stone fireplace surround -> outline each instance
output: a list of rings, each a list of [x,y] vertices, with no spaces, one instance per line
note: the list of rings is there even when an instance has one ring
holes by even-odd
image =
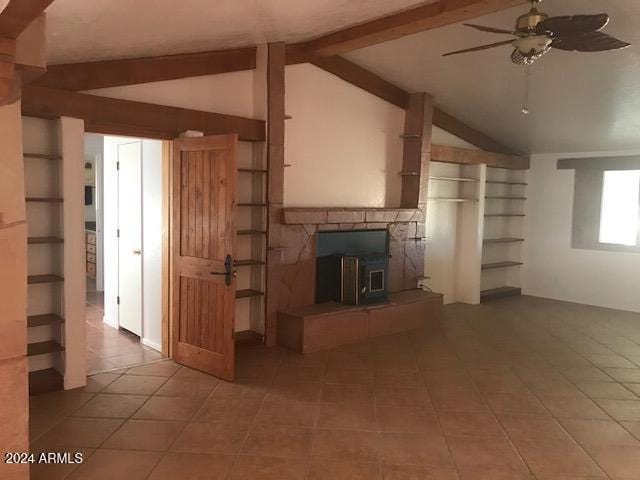
[[[335,231],[377,229],[387,229],[389,233],[389,293],[417,288],[419,279],[424,276],[424,215],[420,209],[385,208],[283,208],[281,222],[281,245],[277,248],[281,253],[279,300],[279,310],[313,305],[315,301],[316,258],[316,232],[321,231]]]

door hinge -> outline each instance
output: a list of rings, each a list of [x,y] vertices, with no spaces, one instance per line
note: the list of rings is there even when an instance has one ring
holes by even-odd
[[[118,171],[120,167],[120,163],[118,160],[116,163],[116,168]]]
[[[121,297],[117,296],[117,303],[119,306],[120,302],[120,298]]]

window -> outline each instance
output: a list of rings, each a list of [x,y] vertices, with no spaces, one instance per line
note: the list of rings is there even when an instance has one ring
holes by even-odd
[[[613,171],[604,171],[603,179],[599,239],[599,243],[629,246],[640,246],[639,240],[640,220],[640,170],[617,170]]]

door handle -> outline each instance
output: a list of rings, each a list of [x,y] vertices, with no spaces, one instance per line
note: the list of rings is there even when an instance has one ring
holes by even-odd
[[[141,249],[134,249],[133,251],[133,255],[137,255],[137,256],[141,255]]]
[[[225,283],[228,287],[232,282],[232,277],[236,277],[236,272],[233,268],[233,260],[231,255],[226,255],[224,266],[226,271],[222,272],[210,272],[211,275],[225,275]]]

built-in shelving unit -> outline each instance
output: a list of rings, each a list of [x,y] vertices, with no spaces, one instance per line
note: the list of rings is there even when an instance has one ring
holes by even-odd
[[[238,260],[235,262],[236,266],[253,266],[264,265],[265,263],[264,261],[260,260],[247,259],[245,260]]]
[[[487,238],[483,239],[483,243],[486,244],[507,243],[511,243],[524,242],[524,238],[512,237],[503,237],[499,238]]]
[[[268,170],[266,166],[263,149],[257,146],[245,149],[242,141],[240,145],[238,176],[238,201],[236,239],[237,257],[234,263],[237,270],[236,285],[236,321],[234,337],[237,348],[263,344],[265,331],[264,318],[265,309],[264,294],[266,278],[267,202]]]
[[[28,343],[27,354],[29,357],[48,354],[60,352],[64,352],[64,347],[55,341],[43,341],[45,342]]]
[[[62,387],[65,370],[64,345],[64,257],[63,220],[64,211],[63,184],[63,158],[60,152],[60,140],[59,121],[23,118],[25,186],[26,215],[28,228],[27,249],[28,264],[27,323],[30,390],[32,394]]]
[[[438,176],[429,176],[429,180],[438,181],[460,182],[478,182],[479,180],[475,178],[458,177]]]
[[[65,241],[60,237],[54,236],[42,236],[40,237],[28,237],[27,242],[30,245],[37,245],[56,244],[60,244]]]
[[[482,249],[482,282],[480,298],[482,302],[513,295],[519,295],[521,291],[522,246],[525,241],[523,220],[525,216],[526,194],[526,171],[487,167],[485,197],[485,206]]]
[[[497,262],[482,264],[481,267],[482,270],[486,270],[499,268],[503,268],[523,265],[523,263],[521,262],[509,261],[505,261],[501,262]]]
[[[476,202],[479,200],[472,198],[459,198],[439,197],[430,197],[428,200],[432,202],[451,202],[455,203],[472,202]]]
[[[445,303],[460,302],[477,303],[479,299],[480,265],[478,247],[480,239],[480,218],[484,201],[484,185],[482,181],[482,167],[478,165],[462,165],[433,161],[430,164],[426,234],[428,241],[425,245],[426,263],[425,276],[418,281],[421,286],[443,294]]]
[[[264,292],[252,289],[244,289],[240,290],[236,290],[236,298],[239,299],[246,298],[259,297],[264,295]]]
[[[61,203],[63,202],[63,198],[59,197],[26,197],[26,199],[25,199],[27,203]]]
[[[64,281],[64,277],[54,274],[42,274],[38,275],[29,275],[27,278],[27,285],[37,284],[58,283]]]
[[[27,317],[27,324],[28,328],[49,325],[61,323],[65,320],[58,315],[54,314],[45,314],[41,315],[33,315]]]

